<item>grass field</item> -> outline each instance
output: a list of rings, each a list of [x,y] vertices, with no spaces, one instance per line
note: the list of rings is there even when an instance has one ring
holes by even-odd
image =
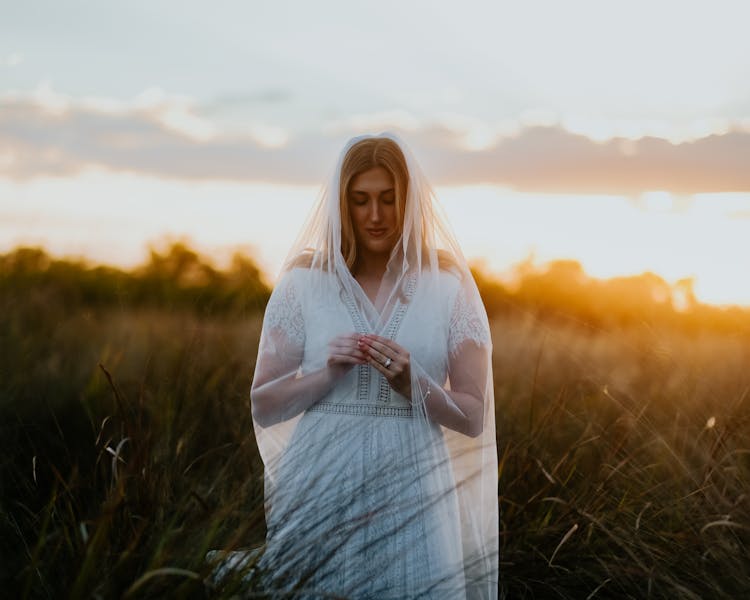
[[[137,299],[120,279],[117,293],[105,290],[103,272],[87,288],[68,271],[53,286],[49,268],[34,277],[9,268],[6,260],[0,292],[0,444],[0,586],[18,598],[204,597],[207,550],[254,547],[263,542],[262,469],[253,438],[248,398],[260,327],[262,299],[223,294],[221,300],[163,285],[180,279],[167,269],[161,279],[153,275]],[[639,307],[638,312],[605,305],[593,319],[592,302],[574,304],[543,289],[544,305],[520,294],[502,293],[485,281],[482,288],[492,320],[501,520],[501,598],[741,598],[750,593],[750,323],[746,313],[676,313]],[[217,280],[237,291],[236,278]],[[212,598],[232,595],[229,589],[213,592]],[[141,301],[152,297],[160,290],[160,302]]]

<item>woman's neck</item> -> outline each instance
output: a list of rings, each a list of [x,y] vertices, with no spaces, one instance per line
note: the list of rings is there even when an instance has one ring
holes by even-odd
[[[387,255],[360,255],[353,270],[355,278],[377,279],[380,280],[384,274],[386,270],[389,258]]]

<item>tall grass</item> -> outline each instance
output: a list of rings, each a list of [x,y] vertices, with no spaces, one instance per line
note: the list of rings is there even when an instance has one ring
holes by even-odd
[[[747,339],[713,333],[696,337],[672,330],[633,327],[620,331],[587,331],[575,326],[551,326],[529,319],[494,323],[496,392],[499,454],[503,581],[509,597],[534,597],[737,598],[750,593],[750,486],[750,344]]]
[[[260,547],[265,537],[262,470],[252,432],[248,398],[262,313],[246,309],[246,300],[215,304],[205,287],[189,296],[182,287],[162,288],[161,300],[129,302],[103,291],[91,298],[41,277],[34,283],[12,283],[6,270],[0,291],[0,584],[13,598],[229,597],[240,587],[237,579],[212,590],[203,584],[215,565],[204,559],[210,549],[235,550]],[[587,318],[592,306],[572,299],[540,303],[541,296],[524,299],[480,281],[492,315],[499,464],[498,500],[501,512],[501,597],[516,598],[739,598],[750,592],[750,346],[746,316],[713,312],[710,319],[687,314],[688,325],[675,313],[620,312],[621,319]],[[243,575],[255,586],[252,559]]]
[[[118,597],[145,574],[169,566],[200,573],[205,570],[204,554],[211,548],[258,544],[263,541],[262,470],[253,439],[248,394],[251,367],[257,345],[259,319],[196,318],[193,314],[146,310],[87,311],[47,323],[43,314],[28,315],[25,306],[3,306],[5,341],[13,341],[7,322],[16,323],[24,341],[4,345],[15,350],[4,357],[2,398],[2,496],[3,584],[24,597],[57,597],[61,588],[74,597]],[[189,591],[203,588],[200,579],[171,575],[149,579],[147,588],[155,597],[178,584]]]

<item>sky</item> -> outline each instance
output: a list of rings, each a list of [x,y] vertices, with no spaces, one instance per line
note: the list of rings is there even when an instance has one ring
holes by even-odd
[[[22,244],[41,244],[53,253],[132,267],[146,257],[147,245],[181,237],[222,262],[237,248],[252,252],[272,280],[347,138],[365,132],[396,131],[408,142],[434,186],[468,258],[481,260],[500,276],[521,260],[576,259],[592,276],[607,277],[653,271],[672,283],[692,277],[698,299],[717,304],[750,304],[750,41],[750,5],[743,1],[649,2],[379,1],[256,2],[128,1],[0,2],[0,253]]]

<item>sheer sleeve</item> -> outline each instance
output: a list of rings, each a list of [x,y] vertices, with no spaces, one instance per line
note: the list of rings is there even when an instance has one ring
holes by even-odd
[[[287,348],[298,348],[300,353],[304,345],[305,335],[304,319],[301,306],[292,271],[284,277],[274,289],[267,305],[264,317],[263,330],[268,336],[274,339],[276,343]]]
[[[252,411],[257,435],[259,427],[265,429],[295,418],[321,399],[339,382],[341,373],[331,368],[326,360],[318,368],[302,361],[307,358],[305,348],[310,346],[311,328],[308,319],[319,318],[306,300],[317,292],[311,292],[311,288],[310,273],[308,269],[300,267],[287,272],[275,288],[266,308],[251,392]]]
[[[470,341],[479,346],[490,345],[490,334],[484,309],[480,310],[476,304],[469,301],[467,290],[462,287],[458,291],[452,308],[449,327],[448,342],[449,355],[453,359],[460,356],[460,349],[465,347],[465,342]]]
[[[283,383],[297,376],[304,354],[305,332],[305,324],[298,282],[299,275],[294,270],[285,274],[275,287],[266,307],[251,393],[253,414],[259,424],[266,424],[285,417],[290,407]]]
[[[491,339],[486,313],[473,281],[464,281],[451,289],[455,290],[447,305],[447,312],[444,322],[447,329],[447,381],[443,382],[429,376],[419,364],[412,363],[412,376],[413,382],[412,399],[430,419],[452,430],[474,438],[481,434],[487,421],[492,400],[491,377]]]

